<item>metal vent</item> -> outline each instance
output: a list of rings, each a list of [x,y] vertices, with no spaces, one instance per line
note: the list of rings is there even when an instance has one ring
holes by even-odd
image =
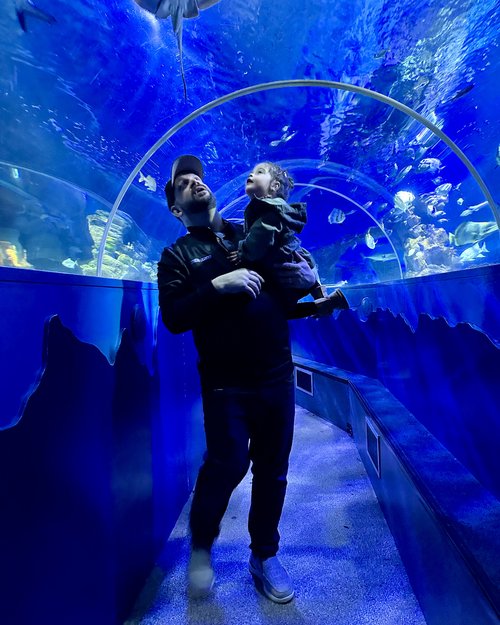
[[[313,396],[313,376],[312,372],[307,370],[295,367],[296,388],[312,396]]]
[[[380,436],[371,420],[366,416],[366,449],[369,457],[379,478],[381,474],[380,469]]]

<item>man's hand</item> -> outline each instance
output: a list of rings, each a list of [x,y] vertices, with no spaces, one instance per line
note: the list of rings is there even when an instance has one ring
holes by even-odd
[[[299,258],[299,262],[293,262],[278,264],[275,265],[273,274],[277,279],[281,286],[287,288],[293,288],[303,290],[308,290],[315,284],[316,280],[315,276],[311,268],[305,259],[297,253],[294,254]]]
[[[236,293],[245,292],[249,294],[255,299],[260,293],[264,280],[257,272],[242,268],[219,276],[213,279],[212,283],[216,290],[221,293]]]

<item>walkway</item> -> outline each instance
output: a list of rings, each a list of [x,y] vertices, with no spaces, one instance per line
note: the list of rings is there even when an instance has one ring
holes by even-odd
[[[187,519],[189,504],[185,507],[159,561],[138,601],[135,612],[125,625],[426,625],[413,591],[352,439],[344,431],[297,406],[297,422],[290,468],[288,493],[280,528],[282,538],[280,556],[295,583],[297,597],[288,605],[275,605],[256,590],[247,568],[249,538],[246,527],[250,488],[250,472],[234,494],[223,522],[221,534],[213,552],[217,582],[212,598],[201,601],[188,600],[185,590],[185,572],[188,558]]]

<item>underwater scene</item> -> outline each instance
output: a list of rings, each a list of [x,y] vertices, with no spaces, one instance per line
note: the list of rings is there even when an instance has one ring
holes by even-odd
[[[498,469],[500,336],[500,0],[0,0],[0,321],[3,369],[0,378],[0,465],[6,478],[0,481],[0,560],[6,569],[0,584],[1,624],[31,625],[50,615],[51,625],[132,625],[135,598],[162,597],[179,619],[228,624],[239,604],[259,622],[414,623],[397,598],[413,599],[394,575],[394,564],[367,514],[368,495],[397,550],[427,625],[494,625],[500,614],[500,473]],[[336,429],[335,448],[351,446],[356,455],[352,470],[307,434],[305,461],[295,463],[302,499],[289,518],[300,543],[284,545],[303,573],[296,600],[281,617],[266,609],[259,592],[247,606],[239,572],[228,584],[240,555],[222,556],[216,599],[200,619],[184,588],[185,570],[177,577],[176,559],[185,560],[175,527],[192,492],[206,446],[196,344],[190,331],[170,331],[160,316],[156,266],[164,250],[186,231],[168,208],[164,190],[176,158],[192,154],[203,161],[205,179],[225,220],[242,222],[247,204],[246,181],[257,163],[276,162],[295,180],[288,201],[307,205],[307,221],[300,211],[301,245],[316,259],[320,281],[338,307],[327,315],[292,320],[289,325],[297,405],[318,415],[318,436],[325,442]],[[231,533],[241,520],[240,509],[226,524]],[[151,619],[171,622],[167,614],[151,608]],[[154,584],[154,593],[140,591],[146,577]],[[210,342],[218,349],[226,337],[212,335]],[[373,490],[361,495],[361,477]],[[325,517],[316,513],[319,501],[325,503]]]
[[[0,266],[154,282],[160,251],[184,231],[168,211],[163,191],[173,161],[180,153],[195,153],[205,164],[206,178],[226,219],[242,219],[245,203],[244,185],[248,173],[259,160],[276,161],[288,169],[296,183],[290,200],[307,202],[309,220],[301,236],[302,244],[313,253],[324,285],[366,284],[460,270],[500,262],[500,129],[498,110],[500,59],[500,2],[492,0],[375,0],[199,1],[99,0],[64,3],[57,0],[3,0],[0,21],[0,120]]]

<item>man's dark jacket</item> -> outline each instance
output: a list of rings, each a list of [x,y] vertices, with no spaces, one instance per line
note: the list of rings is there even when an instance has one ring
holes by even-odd
[[[265,283],[257,299],[246,293],[220,294],[210,281],[218,276],[233,271],[235,267],[228,259],[229,252],[237,249],[238,243],[245,237],[242,225],[224,221],[223,238],[207,227],[188,227],[189,232],[163,251],[158,267],[159,302],[163,322],[172,333],[179,333],[192,330],[199,357],[199,372],[204,388],[247,387],[273,383],[291,376],[293,369],[287,318],[311,314],[311,308],[304,304],[300,313],[289,311],[276,289],[268,288]],[[305,292],[297,293],[298,298]]]

